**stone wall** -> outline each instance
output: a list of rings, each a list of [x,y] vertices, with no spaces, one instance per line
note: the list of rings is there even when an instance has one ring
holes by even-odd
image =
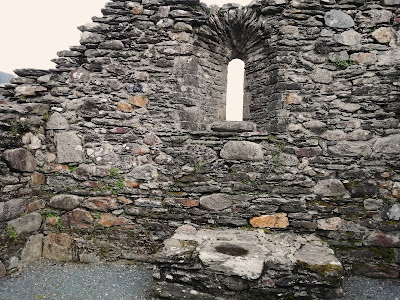
[[[110,1],[103,10],[103,17],[94,17],[93,22],[79,27],[82,32],[81,45],[59,52],[55,70],[16,70],[18,77],[5,87],[0,109],[0,150],[2,154],[0,179],[1,259],[9,270],[42,256],[63,261],[79,260],[85,262],[121,258],[146,260],[175,229],[184,223],[199,227],[267,228],[271,231],[286,231],[300,233],[317,233],[334,248],[346,270],[371,276],[398,277],[400,266],[400,234],[398,230],[400,215],[400,132],[399,128],[400,98],[399,0],[345,1],[280,0],[258,1],[246,6],[207,7],[195,0],[143,1]],[[246,122],[225,122],[226,66],[232,58],[244,59],[246,67]]]

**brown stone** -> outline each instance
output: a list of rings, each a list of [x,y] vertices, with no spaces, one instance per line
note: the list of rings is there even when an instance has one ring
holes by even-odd
[[[319,147],[303,147],[305,148],[300,148],[296,150],[296,155],[302,157],[312,157],[320,155],[322,152],[321,148]]]
[[[84,201],[83,206],[84,206],[89,209],[102,211],[106,212],[117,208],[118,206],[117,201],[115,198],[109,197],[93,197]]]
[[[100,220],[99,218],[98,224],[104,227],[108,227],[117,226],[123,225],[128,223],[128,219],[122,217],[118,217],[111,214],[102,214]]]
[[[76,209],[71,212],[70,226],[72,227],[85,228],[90,228],[94,220],[92,216],[88,211],[81,209]]]
[[[126,180],[125,181],[125,186],[128,188],[137,188],[139,187],[139,183],[137,182]]]
[[[290,93],[290,94],[286,96],[286,104],[300,104],[302,102],[302,98],[298,95],[294,93]]]
[[[111,133],[118,134],[124,134],[130,131],[128,130],[130,129],[126,128],[116,127],[118,128],[114,128],[110,130]]]
[[[72,261],[72,247],[73,241],[70,235],[66,233],[52,233],[45,238],[43,248],[43,257],[49,259],[57,261],[66,262]]]
[[[382,27],[372,32],[372,36],[380,43],[389,43],[392,37],[392,32],[391,28],[387,27]]]
[[[163,202],[168,204],[171,205],[178,206],[191,207],[195,207],[199,206],[200,202],[197,200],[190,199],[176,198],[165,198]]]
[[[45,184],[46,180],[45,176],[43,174],[36,172],[31,175],[31,184],[34,185],[41,185]]]
[[[264,215],[250,219],[250,223],[253,227],[264,228],[286,228],[289,224],[288,220],[287,215],[286,213],[278,213],[280,214],[268,215]]]
[[[124,197],[118,197],[118,202],[122,203],[123,204],[129,204],[133,203],[133,201]]]
[[[146,107],[147,103],[148,103],[148,99],[144,96],[137,96],[139,95],[135,96],[130,99],[130,103],[135,106],[143,108]]]
[[[55,226],[60,217],[47,217],[46,220],[46,224],[50,225]]]
[[[28,213],[41,209],[45,207],[45,202],[42,200],[36,200],[28,204],[27,205],[25,211]]]
[[[60,172],[66,171],[69,172],[69,169],[67,165],[54,164],[50,164],[50,166],[53,171]]]
[[[128,112],[133,112],[133,108],[132,108],[131,104],[122,102],[120,102],[116,105],[118,106],[118,110],[121,110],[119,111],[130,113]]]
[[[7,150],[2,154],[3,158],[7,161],[8,166],[12,169],[23,172],[34,172],[36,169],[36,161],[33,155],[27,150],[22,148],[17,148],[19,149]]]

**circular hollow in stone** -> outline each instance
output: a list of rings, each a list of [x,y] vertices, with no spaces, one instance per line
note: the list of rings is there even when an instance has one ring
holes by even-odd
[[[248,254],[248,250],[239,246],[230,244],[224,244],[226,245],[222,245],[215,247],[215,249],[217,252],[232,256],[243,256]]]

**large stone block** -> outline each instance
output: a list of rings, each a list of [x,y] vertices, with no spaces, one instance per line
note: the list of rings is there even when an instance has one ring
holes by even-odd
[[[232,196],[227,194],[211,194],[213,195],[204,196],[200,198],[200,203],[201,207],[202,207],[209,210],[218,211],[231,207],[233,202],[232,201]]]
[[[228,160],[236,160],[257,161],[261,161],[264,157],[262,147],[261,145],[256,143],[244,141],[228,141],[224,146],[220,153],[221,157]]]
[[[67,262],[72,261],[72,247],[73,241],[70,235],[66,233],[52,233],[45,238],[43,248],[43,257],[52,260],[63,262]]]
[[[38,213],[34,212],[32,213],[24,216],[8,222],[8,225],[13,227],[16,231],[18,234],[25,233],[35,232],[35,231],[39,230],[42,223],[42,216]]]
[[[373,146],[373,152],[377,154],[379,153],[390,154],[396,154],[400,153],[400,134],[396,134],[398,135],[391,135],[386,137],[378,138]]]
[[[62,194],[61,195],[57,195],[50,199],[50,206],[61,209],[66,210],[72,210],[78,207],[80,203],[82,200],[82,198],[74,195]]]
[[[341,196],[345,194],[346,190],[341,181],[337,179],[325,179],[327,180],[322,180],[317,183],[314,187],[313,189],[316,194],[329,197],[330,196]]]
[[[4,202],[0,202],[0,221],[5,221],[13,219],[17,217],[22,213],[25,211],[25,207],[27,203],[27,199],[14,199]]]
[[[36,261],[40,259],[42,255],[43,245],[43,234],[39,234],[31,236],[30,237],[21,253],[21,260],[22,264],[30,263]]]
[[[7,164],[11,169],[22,172],[34,172],[36,169],[36,161],[33,155],[27,150],[22,148],[17,148],[19,149],[6,150],[2,155],[5,160],[6,160]]]
[[[56,135],[55,139],[57,147],[57,158],[59,163],[77,163],[83,161],[83,151],[81,139],[73,132],[61,132]]]
[[[352,27],[355,25],[354,21],[351,16],[339,10],[333,9],[326,13],[325,14],[324,18],[326,26],[337,28],[343,28],[343,29]]]

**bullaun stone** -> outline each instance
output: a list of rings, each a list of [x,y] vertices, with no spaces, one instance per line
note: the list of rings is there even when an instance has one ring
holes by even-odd
[[[278,213],[280,214],[268,215],[264,215],[257,217],[255,217],[250,219],[250,223],[253,227],[264,228],[285,228],[290,225],[286,213]]]

